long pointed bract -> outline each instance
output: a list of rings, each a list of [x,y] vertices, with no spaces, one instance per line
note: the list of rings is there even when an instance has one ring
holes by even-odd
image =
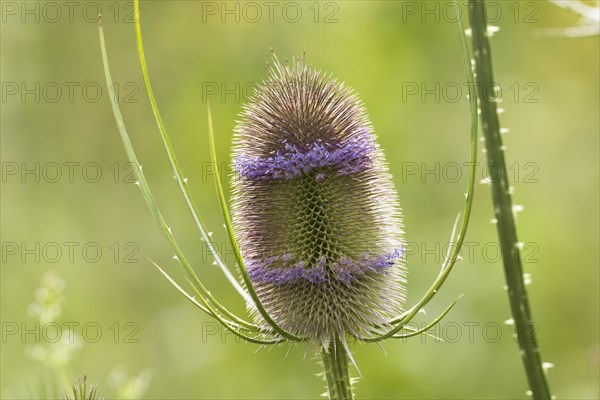
[[[170,229],[166,223],[154,199],[134,150],[127,132],[121,112],[115,97],[114,88],[110,72],[106,50],[105,41],[101,20],[99,17],[98,21],[101,49],[105,76],[112,108],[119,132],[129,160],[135,167],[134,172],[137,180],[136,184],[139,186],[143,196],[155,220],[166,237],[175,252],[177,258],[180,262],[199,290],[206,299],[203,299],[211,302],[224,314],[240,321],[242,320],[230,312],[218,302],[208,291],[201,282],[187,261],[180,249]],[[254,326],[250,323],[243,320],[243,323],[249,326]]]
[[[191,213],[204,241],[215,259],[216,263],[221,269],[223,273],[234,288],[247,302],[251,301],[248,295],[230,272],[226,265],[222,260],[210,239],[208,232],[191,197],[187,183],[187,179],[184,178],[159,112],[150,82],[146,64],[141,31],[139,7],[139,0],[134,0],[134,10],[136,33],[137,46],[144,80],[152,110],[161,136],[162,141],[179,187],[183,195],[190,213]]]

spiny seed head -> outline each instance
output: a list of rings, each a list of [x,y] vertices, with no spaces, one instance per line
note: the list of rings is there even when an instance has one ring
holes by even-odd
[[[401,263],[402,233],[401,217],[397,196],[381,150],[376,142],[364,107],[349,88],[305,64],[303,59],[282,65],[275,59],[268,79],[259,86],[242,112],[234,137],[233,214],[234,228],[250,277],[265,308],[278,325],[298,336],[322,343],[350,334],[357,337],[385,325],[391,316],[399,313],[404,297],[405,272]]]

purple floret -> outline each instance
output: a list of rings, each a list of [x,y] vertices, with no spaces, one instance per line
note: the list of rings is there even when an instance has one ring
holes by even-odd
[[[348,285],[356,278],[368,272],[380,273],[392,266],[402,254],[402,250],[396,249],[387,254],[375,257],[365,254],[358,260],[353,260],[347,257],[342,257],[338,260],[330,263],[322,255],[317,261],[316,265],[310,266],[302,260],[291,264],[287,254],[273,259],[280,261],[275,267],[272,257],[262,262],[250,262],[247,267],[249,276],[254,283],[272,283],[280,285],[303,279],[312,283],[322,283],[328,280],[328,271],[338,280]]]
[[[236,160],[234,166],[238,174],[251,180],[263,180],[292,179],[311,172],[316,169],[331,168],[340,176],[354,174],[365,170],[372,163],[372,154],[375,149],[375,143],[373,137],[367,131],[359,137],[349,140],[341,144],[329,144],[318,140],[304,148],[289,144],[285,144],[284,150],[277,151],[273,157],[247,157],[240,154]],[[324,175],[320,171],[315,178],[320,181],[324,180]]]

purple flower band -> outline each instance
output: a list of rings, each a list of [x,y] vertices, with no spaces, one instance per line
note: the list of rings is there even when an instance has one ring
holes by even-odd
[[[348,175],[363,171],[371,164],[371,156],[376,147],[373,137],[367,133],[358,138],[351,139],[341,144],[334,144],[324,143],[319,140],[304,148],[286,143],[285,150],[278,150],[274,156],[253,158],[239,155],[234,164],[236,171],[242,176],[252,180],[265,180],[292,179],[320,168],[331,168],[337,171],[338,175]],[[321,173],[317,173],[316,180],[323,180],[325,176]]]
[[[248,263],[248,273],[252,281],[256,283],[272,283],[281,285],[303,279],[312,283],[322,283],[328,280],[327,268],[329,268],[337,279],[348,285],[359,276],[369,272],[381,273],[384,269],[391,267],[402,254],[402,250],[397,249],[383,256],[372,257],[367,254],[363,255],[360,260],[355,261],[347,257],[343,257],[336,261],[329,264],[323,255],[317,261],[316,265],[310,268],[306,268],[307,263],[303,261],[291,263],[291,256],[288,252],[282,256],[276,257],[270,257],[261,263]]]

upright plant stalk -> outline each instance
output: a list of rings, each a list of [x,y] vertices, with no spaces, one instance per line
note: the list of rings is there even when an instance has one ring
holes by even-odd
[[[349,371],[348,355],[341,341],[337,340],[330,343],[327,348],[324,347],[321,352],[328,389],[329,400],[353,400],[353,396]]]
[[[496,173],[491,176],[492,195],[509,299],[519,346],[533,398],[538,399],[550,399],[551,397],[540,356],[524,280],[520,252],[520,245],[517,239],[515,220],[513,214],[512,201],[503,149],[496,103],[494,94],[490,97],[490,89],[494,87],[494,80],[492,66],[492,58],[485,12],[485,0],[469,0],[474,54],[477,79],[477,92],[480,102],[482,128],[486,144],[488,162],[493,166]]]

